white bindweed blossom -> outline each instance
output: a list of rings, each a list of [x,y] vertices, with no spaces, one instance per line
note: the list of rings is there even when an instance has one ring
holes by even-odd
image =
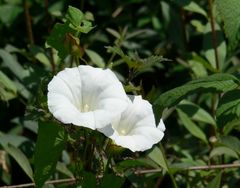
[[[129,102],[129,99],[126,94],[121,83],[112,71],[108,69],[95,68],[87,65],[81,65],[74,68],[67,68],[60,72],[52,79],[48,85],[48,108],[55,118],[65,124],[72,124],[85,127],[92,129],[102,128],[107,125],[118,115],[126,108]]]
[[[137,151],[144,151],[151,148],[155,144],[159,142],[164,136],[165,126],[161,119],[158,126],[156,126],[152,106],[147,100],[143,100],[141,96],[135,96],[133,100],[122,114],[112,122],[112,124],[106,127],[98,130],[113,140],[115,144],[129,149],[134,152]]]

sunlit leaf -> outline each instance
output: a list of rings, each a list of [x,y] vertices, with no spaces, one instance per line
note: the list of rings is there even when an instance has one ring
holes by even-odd
[[[207,18],[207,14],[205,10],[199,6],[196,2],[192,1],[191,2],[183,7],[185,10],[186,10],[200,14]]]
[[[206,136],[202,130],[188,117],[186,113],[183,112],[183,111],[178,108],[177,111],[180,118],[183,124],[188,131],[194,136],[202,140],[203,142],[208,143]]]
[[[22,11],[23,13],[23,8],[20,6],[8,4],[2,5],[4,4],[1,4],[0,9],[0,21],[7,25],[8,26],[10,26],[19,15]]]
[[[215,22],[216,38],[216,43],[218,58],[218,66],[217,64],[215,56],[214,45],[212,39],[212,32],[210,23],[206,23],[208,24],[205,27],[204,33],[203,44],[204,52],[205,56],[214,69],[215,69],[219,68],[220,70],[224,68],[224,66],[227,50],[223,35],[218,24],[216,23]]]
[[[215,129],[216,127],[216,123],[212,116],[209,113],[199,106],[189,101],[185,100],[183,100],[177,107],[183,111],[185,113],[193,120],[206,123],[214,126]]]
[[[68,176],[69,177],[73,178],[74,176],[74,174],[67,168],[66,164],[65,164],[62,162],[57,162],[56,169],[57,170],[62,173]]]
[[[227,147],[221,146],[214,148],[213,149],[210,153],[210,158],[212,158],[216,156],[227,155],[225,156],[230,156],[237,159],[239,158],[236,152],[233,150]]]
[[[216,6],[224,23],[224,26],[225,32],[229,40],[230,44],[230,46],[232,49],[236,47],[238,42],[240,38],[240,33],[239,35],[240,27],[240,20],[239,22],[240,13],[239,8],[240,10],[240,1],[238,0],[227,0],[229,1],[223,0],[217,0],[215,1],[217,6]]]
[[[230,91],[229,91],[224,94],[221,98],[219,102],[216,114],[217,120],[217,122],[220,128],[221,128],[229,124],[234,123],[233,125],[237,125],[239,121],[240,115],[240,97],[239,99],[240,94],[240,90],[238,89]],[[233,128],[235,127],[231,127],[231,129]]]
[[[10,144],[9,144],[5,146],[4,147],[4,148],[7,152],[8,153],[14,158],[19,165],[32,181],[33,181],[33,173],[30,163],[28,159],[22,151],[14,146]]]
[[[78,9],[74,7],[70,6],[69,5],[67,12],[66,16],[65,16],[68,21],[76,27],[80,26],[80,25],[84,18],[84,14]]]
[[[121,36],[116,30],[109,28],[108,28],[105,30],[116,38],[119,39],[121,38]]]
[[[191,66],[191,70],[193,71],[196,76],[196,77],[200,78],[201,77],[207,76],[207,71],[204,66],[205,65],[203,65],[195,60],[191,59],[192,60],[188,60],[189,65]]]
[[[175,88],[164,93],[160,95],[154,103],[156,110],[161,113],[164,108],[168,107],[168,108],[173,106],[177,104],[183,99],[189,95],[192,94],[200,92],[205,92],[203,93],[210,92],[224,92],[232,90],[238,87],[239,85],[239,81],[235,76],[228,74],[222,74],[218,73],[220,74],[214,74],[210,76],[206,77],[205,77],[191,81],[181,86]]]
[[[94,51],[87,49],[85,51],[86,53],[94,64],[101,68],[104,68],[105,67],[105,63],[103,59],[99,54]]]
[[[17,89],[14,83],[15,82],[12,82],[1,70],[0,72],[0,99],[8,101],[6,100],[9,100],[15,98],[17,95]]]
[[[207,188],[220,188],[221,184],[221,182],[222,172],[220,171],[212,180],[207,186]]]
[[[12,71],[12,73],[14,73],[18,79],[22,80],[28,76],[29,76],[30,73],[29,70],[24,69],[19,62],[15,59],[13,55],[4,50],[0,49],[0,57],[2,58],[3,62],[3,66],[6,67]]]
[[[25,137],[17,135],[5,134],[1,132],[0,133],[0,144],[4,147],[8,145],[9,144],[14,145],[12,146],[18,147],[23,143],[29,141],[29,139]]]
[[[167,171],[169,171],[168,166],[165,159],[163,155],[164,155],[161,150],[162,149],[157,148],[159,147],[154,147],[150,152],[148,155],[149,158],[151,159],[161,167]]]
[[[219,143],[222,145],[227,147],[231,149],[240,155],[240,139],[236,137],[228,135],[229,136],[221,136],[220,139]]]

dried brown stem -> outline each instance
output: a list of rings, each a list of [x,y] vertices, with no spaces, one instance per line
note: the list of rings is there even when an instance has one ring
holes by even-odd
[[[208,0],[209,12],[210,21],[212,33],[212,44],[214,49],[215,59],[216,64],[216,68],[218,71],[220,67],[219,65],[219,61],[217,47],[217,37],[216,33],[214,20],[213,13],[213,9],[212,0]]]
[[[240,168],[240,163],[237,163],[233,164],[222,164],[218,165],[200,166],[193,166],[183,169],[184,170],[206,170],[223,169],[236,168]],[[68,178],[70,179],[66,179],[54,180],[48,181],[44,184],[53,184],[57,185],[62,184],[74,184],[76,183],[76,179],[74,178]],[[33,183],[28,183],[26,184],[15,185],[9,186],[4,186],[0,187],[1,188],[20,188],[31,187],[35,187],[35,184]],[[163,170],[161,169],[150,169],[148,170],[139,170],[135,171],[135,174],[140,174],[155,173],[160,172]]]
[[[47,181],[45,184],[45,185],[50,184],[56,184],[54,185],[59,184],[57,185],[62,184],[69,184],[67,185],[72,184],[74,184],[76,182],[75,178],[68,178],[70,179],[65,179],[55,180]],[[8,186],[4,186],[0,187],[1,188],[20,188],[31,187],[35,187],[35,183],[29,183],[25,184],[16,185]]]
[[[186,29],[186,17],[184,9],[181,7],[180,10],[180,17],[181,29],[181,33],[184,46],[185,50],[189,49],[188,48],[187,36]]]
[[[34,39],[33,35],[32,28],[31,18],[29,10],[29,5],[28,0],[24,0],[24,5],[23,3],[24,9],[25,19],[27,32],[28,36],[28,37],[30,44],[34,44]]]
[[[216,165],[200,166],[194,166],[183,169],[184,170],[210,170],[219,169],[234,168],[240,168],[240,163],[235,163],[237,164],[224,164]],[[137,174],[142,174],[153,173],[160,172],[163,170],[161,169],[150,169],[148,170],[139,170],[134,173]]]

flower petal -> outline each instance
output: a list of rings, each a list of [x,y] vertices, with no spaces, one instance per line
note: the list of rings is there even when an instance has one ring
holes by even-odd
[[[157,127],[159,129],[163,132],[166,130],[165,125],[162,119],[161,119]]]
[[[124,91],[122,85],[112,71],[108,70],[104,70],[99,68],[95,68],[88,66],[81,65],[81,66],[73,68],[67,68],[56,75],[48,85],[48,106],[51,113],[60,121],[67,124],[71,123],[75,125],[87,127],[92,129],[101,128],[105,126],[111,122],[113,118],[118,115],[127,107],[129,100]]]
[[[149,149],[155,144],[161,140],[164,134],[160,131],[156,133],[156,129],[149,129],[149,128],[146,130],[140,130],[143,131],[147,131],[147,134],[137,133],[132,135],[120,136],[113,139],[116,144],[129,149],[134,152],[139,151],[144,151]]]
[[[151,147],[162,139],[164,135],[163,131],[165,127],[161,119],[159,126],[157,128],[156,126],[151,104],[147,100],[143,100],[141,96],[135,96],[132,103],[130,103],[126,110],[118,117],[115,120],[112,124],[112,127],[109,126],[104,129],[98,130],[112,139],[116,144],[129,149],[134,152],[137,151],[144,151],[151,148]]]

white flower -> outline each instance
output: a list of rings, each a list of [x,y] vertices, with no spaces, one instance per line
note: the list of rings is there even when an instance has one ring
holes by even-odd
[[[129,149],[134,152],[137,151],[144,151],[151,148],[155,144],[159,142],[164,136],[165,126],[162,120],[160,120],[160,124],[156,127],[155,120],[151,105],[147,100],[143,100],[141,96],[135,96],[133,102],[131,102],[125,111],[110,125],[98,130],[112,139],[115,143],[115,144]]]
[[[99,68],[94,68],[90,66],[83,65],[73,68],[67,68],[57,74],[51,81],[48,86],[48,107],[53,116],[57,119],[63,123],[68,124],[72,123],[73,124],[79,126],[87,127],[92,129],[101,128],[105,126],[111,122],[113,118],[118,115],[127,107],[129,100],[120,82],[112,71],[108,69],[104,70]]]

